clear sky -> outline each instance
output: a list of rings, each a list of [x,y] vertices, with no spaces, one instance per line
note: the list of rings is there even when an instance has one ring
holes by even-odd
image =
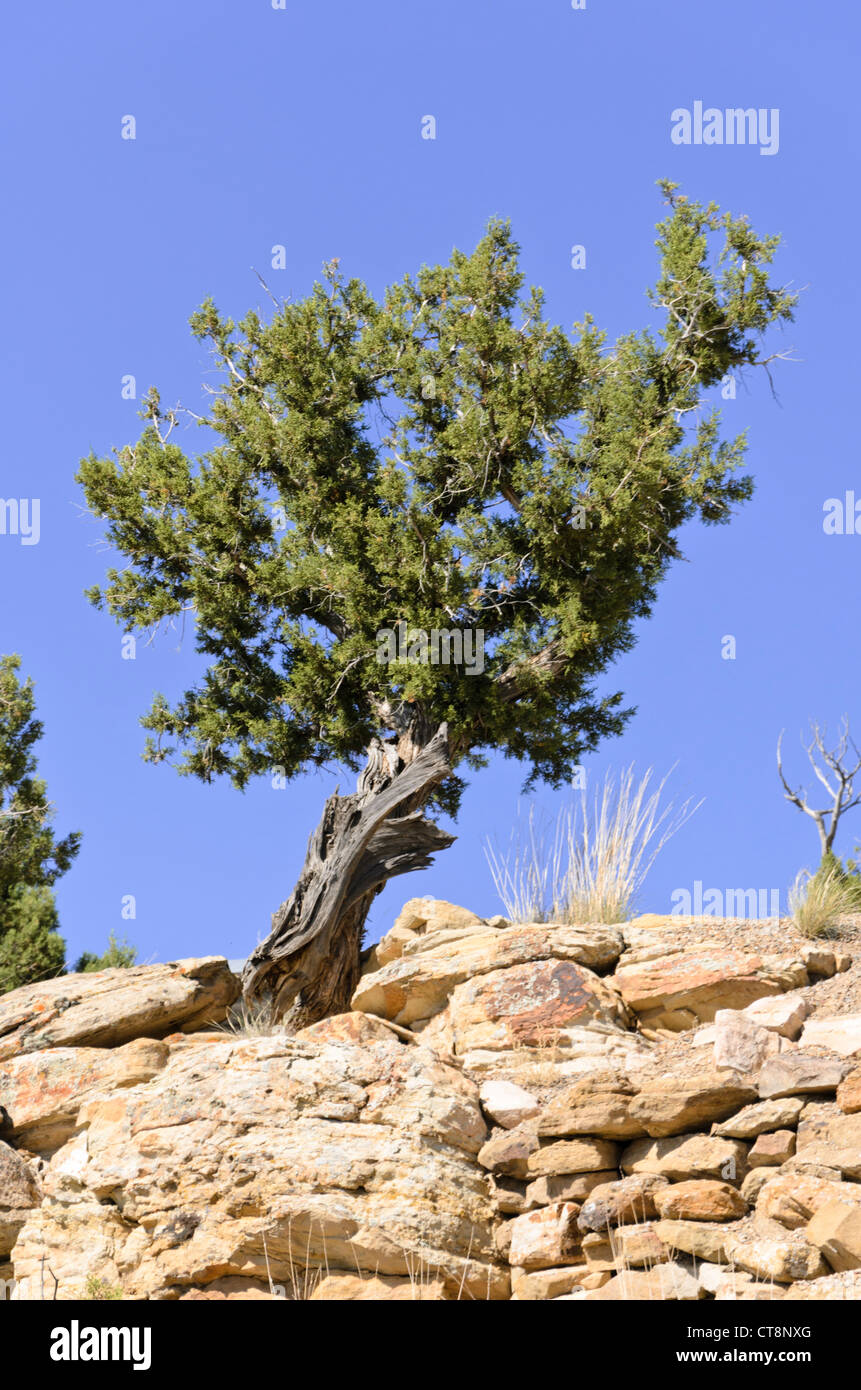
[[[774,343],[799,359],[775,368],[776,401],[762,372],[751,376],[725,405],[727,429],[748,428],[756,495],[729,527],[690,529],[652,618],[607,680],[638,708],[624,738],[605,744],[586,766],[589,778],[631,761],[673,773],[677,794],[706,800],[654,867],[642,906],[664,912],[678,887],[780,888],[817,857],[814,826],[783,801],[773,765],[776,735],[786,727],[789,771],[804,770],[797,734],[811,714],[832,725],[846,711],[861,736],[860,534],[824,534],[823,503],[861,488],[858,457],[857,12],[846,3],[752,0],[590,0],[576,11],[568,0],[371,0],[362,6],[341,0],[148,0],[140,5],[44,0],[7,13],[2,111],[2,498],[41,499],[39,544],[0,534],[0,651],[20,652],[47,729],[40,756],[61,831],[83,830],[83,851],[57,891],[69,955],[103,947],[111,928],[135,941],[143,959],[249,951],[292,886],[333,777],[317,775],[277,792],[263,781],[243,794],[142,764],[139,719],[157,688],[174,697],[196,667],[191,637],[165,636],[123,661],[120,630],[83,600],[82,589],[102,579],[107,558],[72,477],[80,457],[136,438],[139,402],[122,399],[123,376],[196,409],[210,366],[186,319],[207,294],[232,315],[265,303],[253,266],[283,295],[303,296],[329,257],[379,291],[388,281],[474,245],[491,215],[510,216],[528,279],[546,288],[549,315],[568,329],[588,309],[612,335],[651,321],[643,290],[655,279],[654,224],[662,212],[655,180],[669,176],[693,196],[748,214],[759,231],[783,234],[776,273],[804,291],[795,324]],[[427,872],[390,883],[372,911],[372,937],[385,930],[406,897],[432,893],[488,914],[500,910],[481,848],[486,836],[505,838],[517,812],[522,770],[497,758],[467,791],[455,845]],[[779,111],[779,148],[673,143],[671,112],[697,103]],[[845,852],[861,834],[861,807],[837,844]],[[565,797],[545,790],[535,801],[552,813]],[[286,246],[286,269],[270,269],[273,245]],[[586,269],[571,269],[572,245],[586,247]],[[135,896],[136,920],[121,920],[123,896]],[[134,115],[136,139],[121,139],[121,121]],[[421,138],[426,115],[436,118],[436,140]],[[722,659],[725,636],[736,638],[735,660]]]

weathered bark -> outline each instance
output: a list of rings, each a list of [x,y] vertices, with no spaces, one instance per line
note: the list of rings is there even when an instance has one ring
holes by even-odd
[[[337,792],[327,800],[320,823],[309,842],[305,863],[291,897],[273,914],[270,936],[256,947],[242,971],[243,993],[247,1002],[268,1000],[273,1017],[294,1031],[331,1014],[347,1010],[358,980],[361,945],[365,921],[374,898],[391,877],[430,865],[434,853],[449,846],[455,839],[420,814],[433,788],[450,773],[447,727],[443,724],[426,745],[404,734],[397,742],[374,741],[355,793],[342,798]]]

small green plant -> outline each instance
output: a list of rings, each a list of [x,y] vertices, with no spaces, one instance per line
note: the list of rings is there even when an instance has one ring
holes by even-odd
[[[84,952],[78,959],[72,969],[72,973],[91,973],[113,968],[129,968],[137,963],[137,951],[125,938],[118,940],[115,933],[110,931],[107,948],[103,955],[98,956],[90,952]]]
[[[845,870],[838,859],[837,862],[843,871],[844,881],[853,901],[852,911],[861,913],[861,861],[861,846],[856,846],[851,857],[846,859]]]
[[[857,886],[848,882],[849,878],[839,861],[830,864],[824,859],[816,873],[812,874],[806,870],[801,871],[789,891],[789,908],[794,925],[806,937],[813,938],[825,936],[837,926],[841,918],[857,910]]]
[[[84,1298],[89,1301],[117,1301],[123,1299],[123,1291],[119,1285],[112,1285],[105,1279],[92,1274],[87,1276]]]

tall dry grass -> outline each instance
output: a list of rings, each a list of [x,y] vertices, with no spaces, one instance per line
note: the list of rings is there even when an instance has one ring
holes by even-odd
[[[584,788],[578,801],[560,812],[554,825],[542,825],[531,808],[525,825],[514,830],[508,849],[500,852],[489,843],[484,846],[496,890],[511,921],[538,921],[617,923],[631,917],[646,877],[660,851],[700,805],[686,801],[677,811],[671,802],[661,805],[668,775],[651,791],[652,767],[636,780],[632,764],[617,776],[608,773],[590,800]]]
[[[821,869],[814,875],[808,870],[800,871],[789,891],[788,898],[789,910],[795,927],[806,937],[815,938],[827,935],[837,926],[842,918],[857,911],[857,891],[852,884],[848,883],[838,864],[829,869]]]

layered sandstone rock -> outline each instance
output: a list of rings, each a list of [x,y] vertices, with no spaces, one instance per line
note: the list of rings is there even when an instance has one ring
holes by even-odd
[[[0,1095],[8,1117],[6,1137],[28,1149],[48,1155],[66,1142],[74,1132],[78,1113],[85,1098],[100,1089],[108,1090],[139,1085],[154,1076],[166,1064],[170,1048],[162,1041],[139,1039],[117,1048],[66,1047],[22,1054],[0,1064]]]
[[[0,1278],[19,1280],[15,1297],[45,1297],[38,1284],[58,1278],[58,1298],[80,1297],[91,1279],[126,1297],[191,1300],[437,1301],[459,1299],[761,1299],[853,1297],[861,1198],[861,1073],[853,1059],[855,1018],[809,1013],[818,985],[844,967],[838,952],[801,942],[785,958],[689,941],[677,922],[612,926],[510,923],[430,899],[416,899],[367,958],[352,1010],[288,1038],[207,1031],[234,999],[238,983],[219,959],[69,978],[0,999],[0,1163]]]
[[[229,1275],[290,1287],[297,1269],[336,1269],[384,1276],[437,1278],[471,1298],[506,1295],[509,1280],[496,1261],[487,1181],[474,1159],[486,1132],[474,1085],[427,1053],[390,1037],[358,1045],[322,1041],[319,1036],[175,1043],[168,1064],[146,1084],[102,1092],[83,1102],[76,1134],[53,1158],[45,1175],[46,1200],[29,1217],[17,1240],[13,1259],[16,1278],[32,1284],[43,1258],[59,1280],[58,1298],[79,1297],[87,1273],[103,1279],[133,1297],[171,1298]]]
[[[613,977],[613,982],[630,1008],[636,1012],[645,1026],[679,1031],[712,1021],[720,1009],[743,1009],[754,1001],[807,983],[807,973],[801,961],[768,962],[756,955],[717,946],[712,949],[685,952],[618,968]]]
[[[560,989],[569,996],[576,995],[581,1002],[567,1011],[569,1024],[582,1015],[593,1017],[589,985],[592,969],[611,966],[622,950],[621,934],[609,928],[526,925],[502,929],[485,927],[452,933],[444,931],[415,939],[379,969],[362,976],[352,1001],[352,1007],[408,1026],[431,1018],[445,1007],[457,986],[468,982],[480,990],[482,977],[516,967],[527,967],[509,982],[497,979],[488,985],[491,992],[507,985],[512,992],[526,991],[534,978],[534,989],[541,991],[541,1005],[545,1008],[552,992],[551,975],[539,968],[545,962],[552,973],[554,963],[586,967],[585,971],[563,970],[556,975]],[[597,990],[600,1006],[614,1017],[623,1012],[615,995],[600,986]]]
[[[21,988],[0,997],[0,1062],[43,1049],[65,1047],[114,1047],[141,1038],[161,1038],[175,1031],[190,1032],[209,1028],[224,1019],[231,1004],[238,998],[240,985],[223,957],[207,957],[160,965],[149,965],[64,976]]]

